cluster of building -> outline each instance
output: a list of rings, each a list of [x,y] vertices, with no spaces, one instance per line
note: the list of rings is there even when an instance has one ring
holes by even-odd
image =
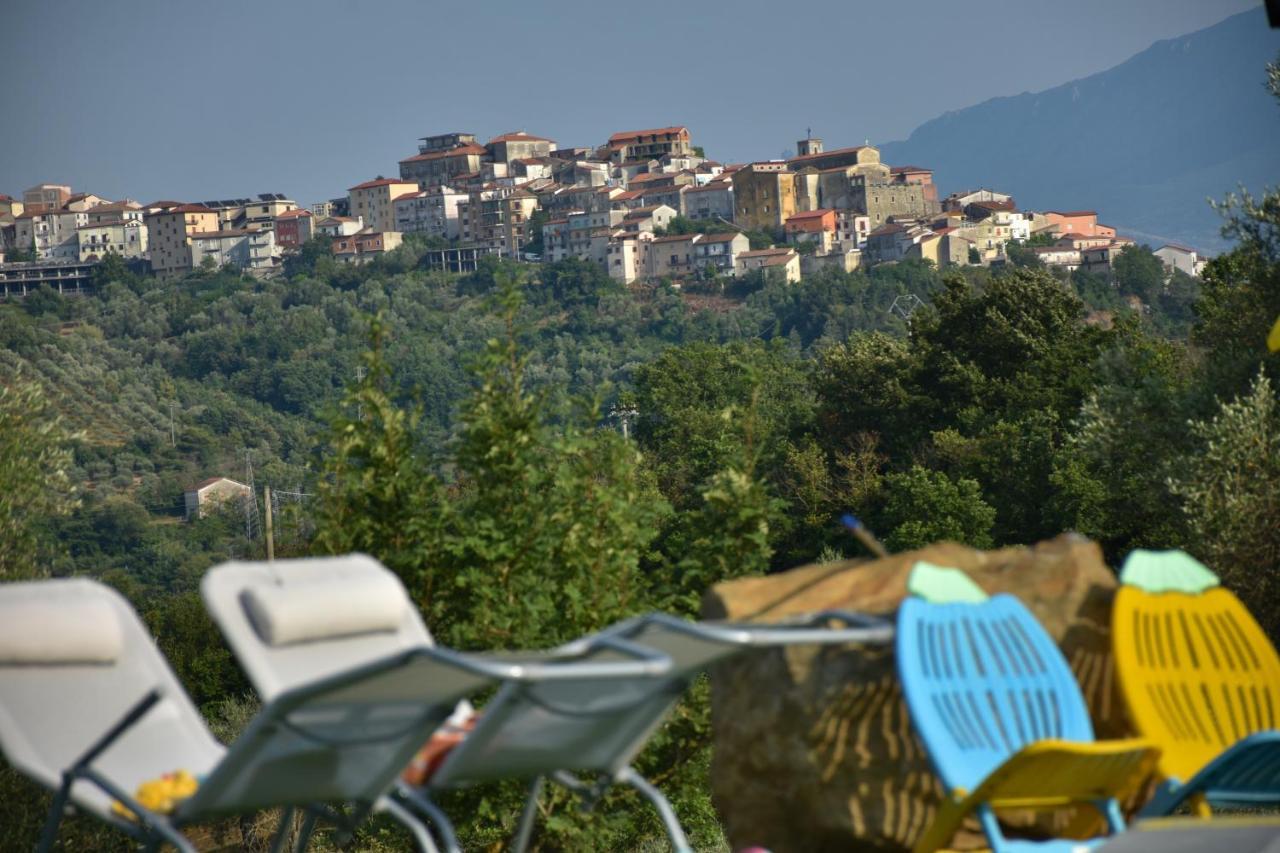
[[[21,202],[0,194],[0,246],[33,251],[39,262],[89,265],[109,253],[145,260],[158,275],[181,274],[211,261],[252,271],[272,269],[314,235],[328,236],[335,259],[356,263],[395,249],[409,232],[436,237],[454,248],[433,253],[445,268],[465,269],[484,253],[531,261],[590,260],[622,282],[664,278],[680,283],[774,269],[789,282],[824,266],[849,271],[863,265],[921,258],[941,267],[1005,262],[1009,245],[1037,238],[1034,252],[1046,265],[1105,273],[1128,241],[1088,211],[1023,211],[1008,194],[982,189],[940,197],[929,168],[881,163],[879,150],[870,144],[825,151],[823,140],[807,135],[792,158],[726,165],[707,158],[684,126],[617,132],[597,147],[560,147],[554,140],[517,130],[480,143],[474,134],[456,132],[420,138],[416,153],[400,161],[398,178],[377,177],[350,187],[346,195],[302,209],[281,194],[199,203],[112,201],[47,183],[26,191]],[[1156,252],[1168,266],[1196,274],[1204,261],[1187,248],[1167,245]],[[676,216],[699,221],[699,234],[666,234]],[[773,246],[752,251],[746,232],[771,235]]]

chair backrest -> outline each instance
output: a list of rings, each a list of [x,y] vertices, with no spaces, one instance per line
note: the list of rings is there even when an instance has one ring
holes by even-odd
[[[373,803],[393,785],[409,761],[460,700],[494,684],[495,677],[463,656],[446,650],[418,647],[288,690],[271,700],[230,748],[224,761],[204,780],[196,793],[178,810],[180,820],[221,813],[236,813],[258,808],[324,802]]]
[[[914,595],[905,599],[899,611],[896,650],[899,675],[912,720],[946,788],[972,790],[1011,755],[1030,742],[1051,739],[1091,742],[1094,736],[1084,699],[1060,650],[1027,609],[1012,595],[1000,594],[987,598],[978,590],[978,596],[954,603],[928,601]]]
[[[396,576],[374,559],[359,553],[342,556],[281,560],[270,562],[226,562],[208,571],[200,584],[206,607],[260,696],[268,700],[291,688],[410,649],[433,643],[418,611]],[[273,594],[287,602],[311,591],[301,618],[312,620],[319,630],[303,641],[272,643],[261,616],[255,621],[255,603],[268,602]],[[324,629],[342,614],[353,592],[364,590],[373,601],[373,619],[363,626],[349,622],[347,630],[326,636]],[[376,618],[388,612],[395,618],[389,621]]]
[[[1133,722],[1140,734],[1162,746],[1159,768],[1163,775],[1186,782],[1229,746],[1252,734],[1280,728],[1280,657],[1246,607],[1205,568],[1201,574],[1187,571],[1189,557],[1181,552],[1135,552],[1125,563],[1112,614],[1112,639],[1118,679]]]
[[[563,770],[589,771],[611,775],[626,766],[683,691],[685,682],[668,677],[665,663],[660,670],[623,675],[589,671],[601,663],[605,668],[635,666],[606,646],[590,645],[577,654],[554,653],[543,660],[555,677],[543,680],[536,676],[504,684],[495,697],[486,704],[476,726],[433,776],[430,785],[442,788],[504,778],[527,778]]]
[[[141,782],[182,768],[200,776],[216,765],[224,753],[130,605],[116,591],[89,579],[61,579],[0,585],[0,739],[0,746],[11,765],[51,789],[60,786],[61,775],[150,691],[159,690],[163,698],[97,758],[92,767],[130,792]],[[107,818],[112,798],[87,782],[77,782],[71,793],[77,804]]]
[[[802,644],[888,642],[893,626],[853,614],[838,614],[838,618],[856,617],[848,628],[821,627],[826,618],[819,614],[817,621],[792,624],[747,624],[692,622],[663,613],[651,613],[621,621],[597,633],[568,644],[559,651],[608,658],[611,652],[591,645],[603,639],[622,639],[659,652],[671,660],[670,671],[662,678],[634,681],[611,689],[610,700],[591,713],[600,730],[594,745],[566,751],[576,759],[573,768],[613,774],[631,762],[694,679],[718,662],[753,649]],[[512,697],[507,713],[518,714],[542,704],[588,707],[583,698],[551,699],[534,694],[527,699]],[[463,765],[469,754],[458,752],[458,765],[442,767],[437,777],[441,782],[480,774],[476,767]],[[566,689],[588,696],[594,688],[588,683]],[[541,689],[543,693],[562,690],[558,684]]]

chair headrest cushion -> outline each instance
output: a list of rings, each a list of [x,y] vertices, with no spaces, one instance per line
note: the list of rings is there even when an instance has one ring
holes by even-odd
[[[248,587],[243,594],[243,601],[256,631],[267,645],[278,646],[356,635],[397,631],[403,623],[408,600],[396,576],[384,571],[301,580],[280,584],[263,583]]]
[[[30,597],[21,597],[0,602],[0,665],[109,664],[115,662],[122,653],[124,641],[119,619],[111,604],[107,600],[55,598],[41,600]]]

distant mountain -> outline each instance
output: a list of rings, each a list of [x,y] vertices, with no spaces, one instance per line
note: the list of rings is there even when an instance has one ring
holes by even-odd
[[[985,186],[1014,194],[1020,207],[1031,209],[1096,209],[1101,220],[1146,243],[1179,242],[1213,252],[1227,247],[1219,234],[1220,218],[1207,206],[1206,197],[1219,198],[1242,183],[1254,191],[1264,184],[1280,184],[1280,104],[1265,90],[1265,64],[1280,52],[1280,31],[1269,29],[1261,4],[1257,10],[1236,15],[1208,28],[1177,39],[1161,41],[1112,69],[1041,92],[992,99],[972,107],[949,112],[918,127],[907,140],[880,146],[884,162],[932,167],[943,192]]]

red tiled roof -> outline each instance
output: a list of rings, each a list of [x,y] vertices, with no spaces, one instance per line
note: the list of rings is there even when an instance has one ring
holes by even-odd
[[[546,138],[526,133],[521,131],[502,134],[491,139],[488,143],[490,145],[501,142],[518,141],[526,141],[553,142],[553,140]]]
[[[666,173],[641,173],[631,178],[628,184],[634,184],[651,182],[655,180],[664,179],[674,180],[674,174]]]
[[[123,201],[104,203],[93,207],[89,209],[88,213],[96,213],[112,211],[135,210],[142,210],[141,205],[130,200],[123,200]]]
[[[1053,214],[1066,217],[1095,216],[1097,215],[1096,211],[1088,210],[1080,210],[1078,211],[1046,211],[1046,214]]]
[[[307,209],[295,209],[294,210],[286,211],[276,216],[277,220],[282,219],[286,219],[306,217],[311,217],[312,215]]]
[[[418,154],[401,160],[400,163],[421,162],[470,155],[482,155],[487,153],[485,148],[476,144],[471,144],[443,151],[431,152]]]
[[[773,257],[780,257],[794,253],[794,249],[787,247],[775,247],[770,249],[753,250],[739,254],[738,258]]]
[[[171,200],[159,200],[143,206],[144,208],[149,209],[153,208],[176,207],[181,205],[184,203]]]
[[[709,234],[703,235],[702,242],[710,242],[714,243],[725,242],[730,242],[739,236],[741,232],[724,232],[726,233]]]
[[[629,190],[622,193],[615,197],[614,201],[625,201],[641,197],[643,194],[643,190]]]
[[[365,182],[349,188],[349,191],[353,191],[397,184],[407,184],[416,186],[418,182],[410,180],[382,178]]]
[[[269,229],[253,229],[249,230],[229,229],[224,230],[206,231],[199,231],[193,232],[189,235],[191,239],[195,240],[210,239],[219,239],[237,237],[244,237],[256,234],[269,233]]]
[[[656,237],[653,242],[665,242],[690,241],[697,237],[702,236],[697,234],[685,234],[681,235],[669,235],[661,237]]]
[[[1012,200],[997,201],[992,199],[988,201],[978,201],[969,203],[971,206],[994,211],[1012,211],[1017,208]]]
[[[161,211],[162,214],[183,213],[200,213],[215,214],[215,211],[205,206],[197,204],[183,204],[170,208]]]
[[[801,162],[807,162],[818,159],[843,154],[855,153],[869,146],[855,146],[805,155],[801,155],[789,158],[786,162],[790,163]]]
[[[688,132],[687,128],[683,126],[673,126],[664,128],[648,129],[622,132],[616,133],[610,136],[608,142],[612,144],[618,143],[644,136],[672,134],[678,134],[682,131],[686,133]]]
[[[395,202],[417,198],[425,197],[427,195],[426,191],[415,191],[402,194],[397,196],[392,199],[393,203]]]

